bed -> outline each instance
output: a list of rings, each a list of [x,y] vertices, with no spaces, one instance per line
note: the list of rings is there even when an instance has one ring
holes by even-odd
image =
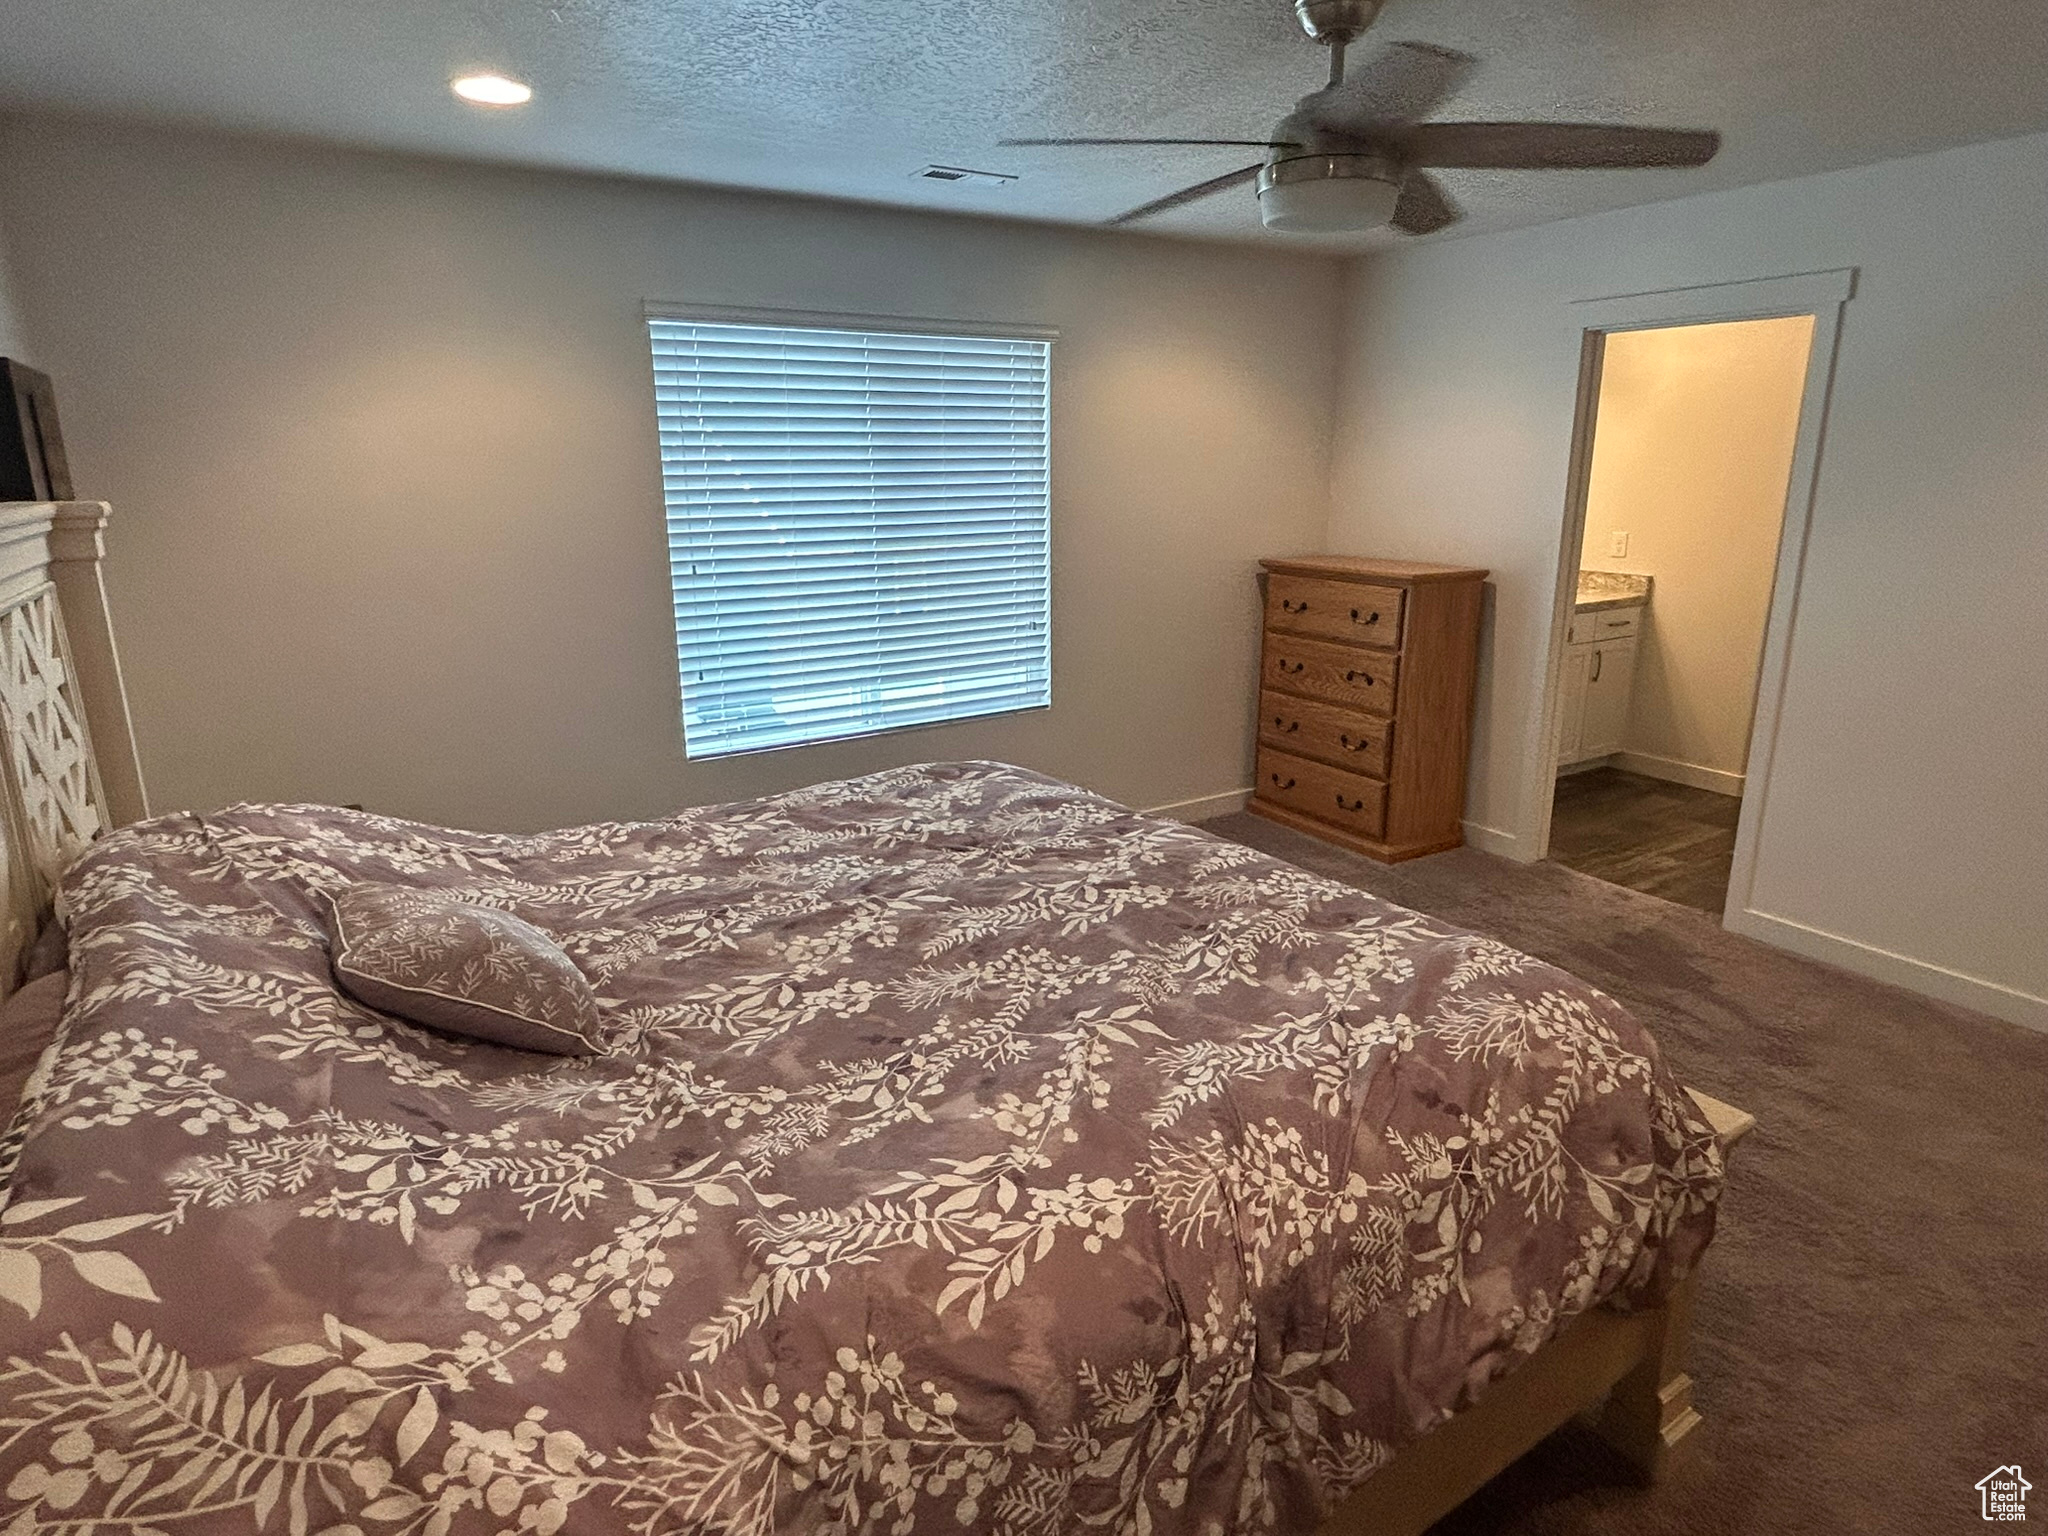
[[[0,1532],[469,1533],[1069,1532],[1417,1532],[1565,1418],[1584,1411],[1646,1472],[1695,1421],[1682,1364],[1686,1316],[1740,1114],[1685,1092],[1639,1024],[1597,990],[1511,950],[1201,833],[1001,763],[925,764],[655,821],[496,837],[310,805],[147,817],[96,563],[105,509],[77,504],[0,512],[0,650],[39,624],[40,663],[5,672],[11,976],[53,900],[69,929],[64,1006],[0,1148]],[[554,936],[602,999],[610,1051],[564,1059],[449,1038],[363,1006],[334,985],[325,895],[367,880],[447,893],[515,913]]]

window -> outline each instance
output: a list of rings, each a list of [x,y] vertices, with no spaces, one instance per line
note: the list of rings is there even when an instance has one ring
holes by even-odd
[[[931,333],[866,322],[649,313],[687,756],[702,759],[1041,707],[1049,705],[1049,335]]]

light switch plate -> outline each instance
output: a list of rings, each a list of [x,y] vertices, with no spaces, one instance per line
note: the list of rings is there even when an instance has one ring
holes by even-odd
[[[1628,555],[1629,539],[1629,534],[1625,531],[1616,530],[1611,533],[1609,543],[1609,558],[1624,558]]]

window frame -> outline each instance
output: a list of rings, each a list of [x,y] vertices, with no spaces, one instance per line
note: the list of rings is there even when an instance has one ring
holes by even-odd
[[[946,338],[1011,340],[1043,343],[1047,346],[1045,396],[1045,588],[1046,664],[1044,701],[935,720],[911,722],[803,740],[692,753],[689,742],[687,689],[680,631],[673,618],[675,576],[668,554],[669,507],[664,482],[659,401],[654,399],[655,470],[670,607],[670,654],[676,668],[676,723],[686,761],[706,763],[771,753],[797,751],[1050,711],[1053,705],[1055,676],[1053,622],[1056,551],[1053,480],[1055,421],[1054,363],[1060,332],[1054,326],[984,319],[959,319],[673,302],[648,300],[642,303],[640,328],[652,378],[655,360],[650,321],[661,320],[798,330],[811,329]]]

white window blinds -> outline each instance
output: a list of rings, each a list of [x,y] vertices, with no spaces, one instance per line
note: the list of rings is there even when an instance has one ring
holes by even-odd
[[[1044,706],[1049,703],[1049,339],[1041,336],[945,335],[806,324],[694,319],[649,315],[687,756],[705,758]]]

